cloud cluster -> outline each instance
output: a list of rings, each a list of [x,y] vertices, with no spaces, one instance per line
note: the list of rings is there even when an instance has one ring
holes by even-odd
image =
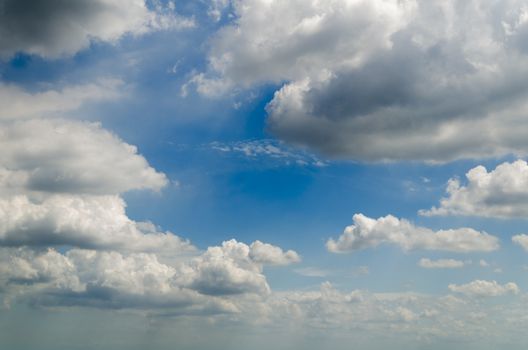
[[[140,35],[153,31],[174,28],[181,28],[193,26],[193,21],[176,15],[173,2],[168,2],[167,6],[156,5],[152,8],[148,8],[146,0],[135,1],[119,0],[0,0],[0,58],[7,58],[19,52],[38,55],[49,58],[54,58],[74,54],[80,50],[89,46],[92,41],[114,43],[124,35]]]
[[[0,117],[0,295],[9,304],[9,299],[16,298],[41,306],[76,306],[154,310],[159,313],[192,314],[238,313],[240,300],[266,298],[271,290],[263,273],[264,265],[288,265],[301,260],[296,252],[258,241],[248,245],[231,240],[201,252],[189,242],[170,232],[164,232],[150,222],[138,222],[128,217],[122,193],[133,190],[159,191],[169,182],[167,176],[151,167],[135,146],[128,144],[99,124],[67,117],[87,103],[118,99],[124,91],[122,81],[101,80],[94,83],[30,93],[13,85],[0,85],[0,100],[4,105]]]
[[[518,294],[520,291],[519,287],[514,283],[510,282],[503,285],[500,284],[495,281],[476,280],[469,283],[461,285],[451,284],[448,287],[451,291],[464,294],[468,296],[475,297],[492,297],[504,295],[510,293],[514,294]]]
[[[126,252],[126,249],[116,250],[96,250],[73,248],[62,254],[53,248],[43,252],[26,248],[3,248],[0,252],[0,271],[2,287],[14,289],[25,298],[29,298],[31,302],[45,306],[59,305],[68,306],[93,306],[109,308],[145,308],[149,309],[168,308],[180,313],[203,312],[225,313],[238,312],[237,299],[249,296],[264,297],[270,294],[270,288],[262,271],[264,265],[297,262],[290,257],[298,255],[291,251],[277,255],[280,248],[256,241],[251,246],[231,240],[224,242],[220,247],[209,247],[207,251],[192,258],[182,257],[183,249],[174,246],[168,259],[162,253],[164,248],[157,247],[149,252]],[[264,262],[254,258],[255,245],[259,246],[259,253],[274,257]],[[146,244],[138,251],[148,251],[150,247]],[[169,259],[180,255],[180,260]],[[130,235],[130,240],[134,240],[134,235]],[[166,245],[171,242],[166,238]]]
[[[528,163],[522,159],[511,163],[507,162],[501,164],[489,173],[484,166],[477,166],[466,173],[467,185],[462,185],[459,179],[453,178],[449,180],[446,191],[448,196],[440,200],[440,206],[427,210],[423,210],[419,213],[426,216],[445,215],[459,215],[506,218],[513,217],[525,217],[528,213]]]
[[[391,215],[374,219],[361,214],[354,214],[353,219],[354,224],[345,228],[344,232],[337,240],[331,239],[325,244],[330,252],[341,253],[376,247],[382,244],[394,244],[405,250],[421,249],[457,252],[489,252],[499,248],[499,239],[485,232],[480,232],[470,228],[464,228],[434,231],[428,228],[416,226],[404,219],[399,219]]]
[[[525,42],[528,34],[525,3],[519,0],[490,4],[486,1],[440,0],[430,1],[364,0],[300,1],[237,0],[216,2],[216,9],[221,5],[230,6],[234,20],[219,30],[211,40],[208,70],[191,78],[200,93],[215,96],[229,91],[267,83],[283,84],[267,107],[269,129],[281,138],[292,143],[309,146],[330,156],[372,161],[418,160],[432,162],[442,162],[464,158],[478,158],[510,154],[526,154],[528,124],[524,117],[528,85],[523,77],[528,70],[528,58]]]

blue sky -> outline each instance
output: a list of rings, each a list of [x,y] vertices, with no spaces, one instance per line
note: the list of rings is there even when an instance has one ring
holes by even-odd
[[[61,2],[0,0],[0,171],[0,347],[11,349],[205,349],[292,349],[349,348],[352,343],[364,349],[468,349],[523,348],[528,340],[522,330],[525,323],[528,186],[526,97],[528,86],[523,77],[528,70],[526,5],[522,2],[354,0],[303,1],[249,0],[143,1],[108,0]]]

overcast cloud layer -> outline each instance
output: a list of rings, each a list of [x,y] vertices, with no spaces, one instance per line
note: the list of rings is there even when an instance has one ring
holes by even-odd
[[[524,77],[528,69],[528,57],[525,43],[528,30],[525,2],[516,0],[500,2],[451,0],[447,1],[418,1],[376,0],[290,1],[238,0],[231,3],[235,21],[231,25],[224,27],[211,39],[208,71],[194,75],[191,81],[203,95],[217,96],[232,91],[271,82],[282,85],[268,106],[268,128],[277,136],[293,143],[308,146],[329,156],[368,161],[418,160],[432,162],[443,162],[463,158],[479,158],[501,156],[511,153],[526,155],[528,125],[524,117],[528,85]]]

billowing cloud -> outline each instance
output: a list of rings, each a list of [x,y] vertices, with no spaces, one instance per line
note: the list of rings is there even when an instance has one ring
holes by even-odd
[[[507,162],[501,164],[489,173],[484,166],[478,166],[466,172],[467,184],[462,186],[459,179],[455,178],[449,180],[446,191],[448,196],[440,200],[440,206],[427,210],[423,210],[419,213],[426,216],[443,215],[460,215],[507,218],[512,217],[525,217],[528,213],[528,163],[522,159],[511,163]]]
[[[124,142],[95,123],[53,119],[31,119],[3,124],[0,129],[0,190],[12,192],[29,191],[64,193],[115,194],[134,189],[145,189],[160,190],[167,182],[166,176],[154,170],[141,155],[137,154],[137,148]]]
[[[152,8],[147,7],[146,1],[107,0],[3,0],[0,3],[0,57],[7,58],[18,52],[23,52],[53,58],[73,54],[86,47],[93,41],[114,43],[126,34],[139,35],[158,30],[176,28],[189,27],[193,25],[192,20],[182,18],[175,13],[173,1],[166,6],[157,5]]]
[[[119,196],[61,195],[49,196],[44,199],[34,199],[27,196],[20,195],[7,199],[0,199],[0,246],[31,246],[35,247],[66,246],[95,249],[146,252],[163,252],[175,254],[180,254],[186,251],[193,251],[194,247],[188,242],[168,232],[164,233],[159,232],[153,224],[144,222],[136,222],[128,218],[125,212],[125,203]]]
[[[13,84],[6,84],[0,83],[0,103],[2,106],[0,113],[0,120],[5,120],[27,118],[38,118],[48,116],[54,117],[77,109],[84,104],[92,102],[107,101],[115,100],[122,96],[123,82],[115,79],[102,79],[93,83],[69,86],[64,87],[61,89],[52,89],[36,92],[28,92]]]
[[[247,293],[256,293],[262,295],[270,294],[270,289],[265,277],[262,273],[263,265],[284,265],[300,261],[298,254],[290,250],[284,253],[281,248],[268,244],[256,241],[249,246],[234,240],[224,242],[221,246],[208,248],[206,252],[192,261],[184,270],[181,276],[181,283],[204,294],[211,295],[229,295]]]
[[[523,77],[528,70],[528,57],[525,42],[528,34],[525,3],[519,0],[490,4],[484,0],[472,1],[452,0],[446,1],[350,0],[318,1],[239,0],[231,2],[231,10],[235,19],[228,25],[221,28],[211,41],[208,71],[195,75],[191,80],[202,94],[214,95],[271,82],[282,85],[267,108],[269,129],[281,138],[292,143],[309,146],[330,156],[370,161],[418,160],[432,162],[444,162],[456,159],[500,156],[508,154],[526,154],[528,124],[524,115],[528,85]],[[216,9],[227,2],[216,2]]]
[[[274,258],[264,262],[251,258],[252,246],[232,240],[223,242],[222,246],[210,247],[202,254],[194,257],[184,256],[182,248],[173,250],[168,258],[162,254],[164,247],[158,247],[147,253],[116,251],[91,250],[74,248],[62,254],[53,248],[43,252],[26,248],[3,248],[0,252],[0,282],[6,287],[15,288],[16,294],[27,295],[33,302],[47,304],[93,306],[111,308],[151,308],[166,307],[194,309],[215,306],[216,312],[232,312],[237,310],[231,299],[231,295],[240,298],[249,295],[258,298],[270,295],[270,288],[262,271],[264,264],[274,264]],[[282,250],[278,247],[259,242],[272,250]],[[138,239],[137,235],[129,234],[129,240]],[[290,251],[284,255],[290,256],[297,253]],[[137,242],[143,248],[147,248],[147,244]],[[288,258],[280,257],[281,264]],[[167,238],[165,244],[171,244]]]
[[[428,228],[416,226],[404,219],[399,219],[391,215],[374,219],[367,217],[362,214],[355,214],[353,218],[354,224],[345,228],[344,232],[337,240],[331,239],[325,244],[330,252],[341,253],[376,247],[382,244],[394,244],[405,250],[421,249],[460,252],[473,252],[477,251],[488,252],[498,249],[499,243],[497,238],[485,232],[480,232],[470,228],[464,228],[434,231]]]
[[[476,280],[469,283],[461,285],[451,284],[448,287],[452,292],[461,293],[471,297],[490,297],[499,296],[507,294],[518,294],[520,290],[518,286],[515,283],[511,282],[502,285],[494,281]]]
[[[457,260],[453,259],[444,259],[432,260],[427,258],[423,258],[418,262],[418,266],[429,269],[445,269],[460,268],[464,266],[465,265],[464,261]]]

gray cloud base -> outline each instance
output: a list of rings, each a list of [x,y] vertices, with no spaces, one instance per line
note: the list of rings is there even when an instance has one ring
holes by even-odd
[[[524,115],[528,86],[524,77],[528,71],[528,57],[525,43],[528,33],[528,23],[524,15],[524,1],[509,1],[490,4],[486,1],[337,1],[319,2],[293,1],[285,3],[245,0],[232,2],[236,21],[220,30],[211,42],[209,71],[195,75],[191,80],[202,94],[215,96],[240,87],[244,88],[270,82],[283,84],[267,107],[269,130],[284,140],[313,148],[331,157],[352,159],[371,162],[409,160],[441,163],[458,159],[494,157],[509,154],[526,154],[528,124]]]

